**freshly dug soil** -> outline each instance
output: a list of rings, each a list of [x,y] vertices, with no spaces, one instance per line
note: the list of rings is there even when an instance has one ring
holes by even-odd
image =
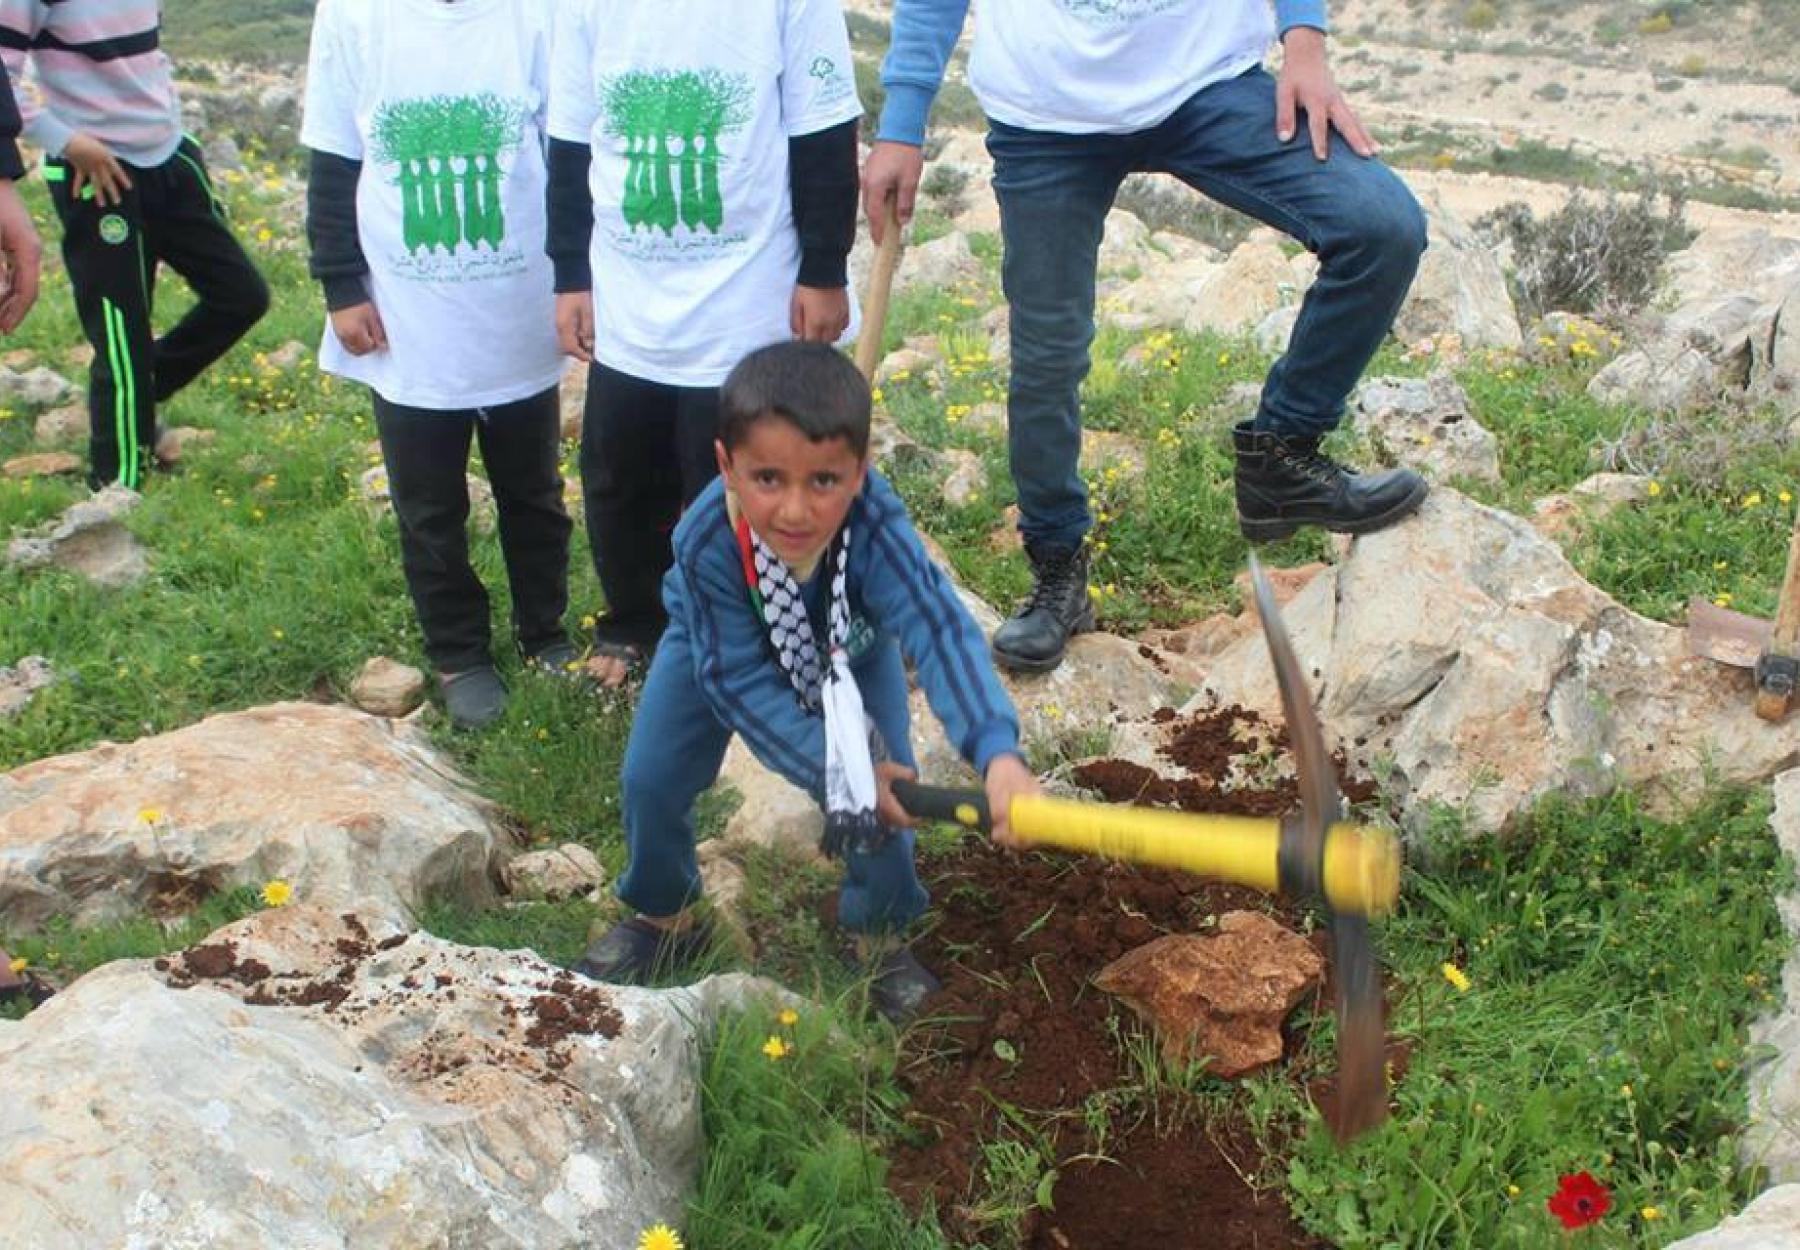
[[[1096,1140],[1081,1113],[1089,1098],[1133,1079],[1120,1037],[1140,1028],[1128,1010],[1093,988],[1088,980],[1115,959],[1163,934],[1200,931],[1209,917],[1231,910],[1268,910],[1293,927],[1298,916],[1262,894],[1169,871],[1144,869],[1078,857],[1004,853],[972,839],[960,852],[926,865],[938,923],[915,948],[946,985],[930,1009],[939,1020],[910,1034],[902,1061],[913,1139],[892,1152],[890,1186],[913,1208],[934,1202],[945,1230],[958,1241],[975,1241],[983,1232],[969,1202],[984,1191],[982,1144],[1007,1135],[1001,1103],[1028,1114],[1034,1124],[1050,1114],[1057,1163],[1094,1152],[1103,1158],[1060,1166],[1050,1210],[1034,1210],[1025,1219],[1024,1244],[1032,1250],[1106,1250],[1152,1246],[1297,1250],[1325,1245],[1293,1224],[1277,1186],[1255,1190],[1248,1181],[1268,1174],[1252,1134],[1230,1118],[1157,1124],[1136,1108],[1113,1110],[1104,1140]],[[1295,805],[1292,782],[1267,790],[1221,788],[1235,757],[1279,742],[1277,735],[1238,708],[1185,719],[1163,714],[1174,782],[1124,760],[1098,761],[1077,770],[1077,779],[1108,797],[1209,811],[1266,815]]]

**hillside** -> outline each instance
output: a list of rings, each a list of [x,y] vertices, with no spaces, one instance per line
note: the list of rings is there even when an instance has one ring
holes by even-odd
[[[164,23],[167,47],[176,59],[206,58],[258,63],[294,63],[304,59],[314,0],[181,0],[164,6]]]

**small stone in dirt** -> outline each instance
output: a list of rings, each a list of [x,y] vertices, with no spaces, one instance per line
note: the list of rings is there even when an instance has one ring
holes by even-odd
[[[426,676],[418,669],[383,656],[375,656],[366,661],[351,684],[350,697],[355,706],[373,715],[398,718],[409,714],[423,703],[426,689]]]
[[[290,340],[274,351],[267,354],[265,361],[272,368],[283,371],[293,370],[307,358],[308,350],[304,344],[296,340]]]
[[[21,373],[9,367],[0,366],[0,404],[17,405],[34,409],[50,408],[67,402],[77,394],[77,388],[65,378],[53,370],[40,366]]]
[[[591,850],[579,844],[567,843],[554,849],[530,852],[512,859],[504,868],[504,877],[510,892],[515,899],[553,901],[586,896],[604,884],[606,876],[603,866]]]
[[[27,570],[54,565],[82,575],[95,584],[111,589],[133,585],[148,573],[148,563],[143,549],[121,520],[142,499],[135,491],[112,485],[88,499],[75,504],[33,536],[15,539],[7,546],[6,561],[10,566]]]
[[[157,440],[154,451],[157,462],[166,468],[178,465],[191,450],[216,442],[217,434],[216,430],[182,426],[164,429]]]
[[[79,405],[69,405],[51,409],[38,417],[34,425],[34,437],[39,444],[56,445],[75,441],[86,436],[90,427],[90,420],[86,409]]]
[[[0,717],[12,716],[20,711],[30,702],[37,692],[55,682],[55,674],[51,662],[41,656],[31,655],[23,658],[14,666],[0,666]]]
[[[21,480],[31,478],[77,474],[83,469],[83,461],[79,456],[65,452],[44,452],[11,458],[0,466],[0,475],[11,480]]]

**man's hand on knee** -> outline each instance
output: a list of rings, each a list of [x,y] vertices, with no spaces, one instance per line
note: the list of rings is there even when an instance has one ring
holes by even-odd
[[[1284,57],[1277,90],[1277,136],[1286,144],[1295,134],[1297,112],[1305,112],[1314,154],[1319,161],[1327,159],[1330,129],[1335,127],[1356,154],[1368,158],[1380,151],[1335,82],[1327,63],[1325,33],[1309,27],[1292,27],[1282,38]]]

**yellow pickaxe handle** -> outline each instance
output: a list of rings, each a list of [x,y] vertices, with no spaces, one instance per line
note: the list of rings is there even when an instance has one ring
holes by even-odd
[[[1008,823],[1019,842],[1148,865],[1178,869],[1272,893],[1305,894],[1302,866],[1293,862],[1298,827],[1280,819],[1180,812],[1041,797],[1015,799]],[[1378,917],[1392,911],[1399,895],[1401,850],[1391,831],[1340,822],[1328,828],[1321,876],[1324,899],[1335,912]],[[985,794],[896,781],[894,795],[909,812],[921,818],[950,821],[984,831],[991,827]]]

